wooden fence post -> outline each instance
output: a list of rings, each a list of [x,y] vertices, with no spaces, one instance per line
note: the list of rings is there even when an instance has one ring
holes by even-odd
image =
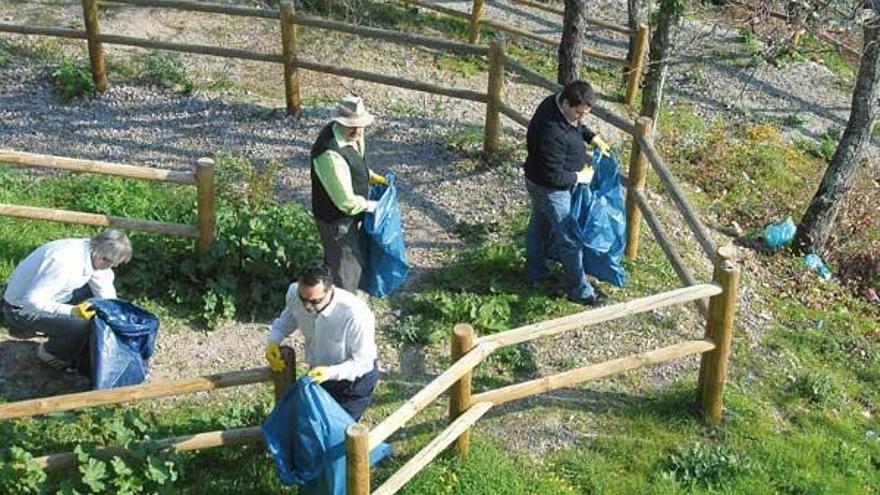
[[[491,43],[489,55],[489,64],[487,100],[483,152],[489,155],[496,153],[500,146],[500,110],[502,102],[501,98],[504,81],[504,49],[501,41],[496,40]]]
[[[630,159],[629,174],[629,186],[627,192],[626,210],[627,216],[627,238],[625,250],[625,255],[628,260],[635,260],[637,256],[639,239],[641,216],[641,211],[638,206],[633,190],[643,191],[645,184],[647,169],[647,158],[642,152],[636,134],[648,138],[652,132],[652,120],[648,117],[641,117],[635,121],[635,132]]]
[[[727,379],[727,370],[733,331],[733,318],[738,296],[738,285],[740,269],[735,260],[736,252],[734,246],[719,247],[714,266],[713,280],[724,289],[722,293],[710,298],[709,315],[707,322],[706,337],[715,343],[715,349],[702,355],[698,387],[698,393],[704,417],[711,423],[716,425],[721,422],[723,406],[723,394]]]
[[[635,47],[632,54],[632,60],[629,61],[628,69],[629,71],[627,89],[625,99],[625,103],[630,106],[634,104],[644,70],[644,64],[650,36],[650,30],[646,24],[640,23],[637,31]]]
[[[272,372],[272,378],[274,385],[274,393],[276,402],[278,402],[293,384],[296,380],[296,363],[295,352],[290,346],[280,346],[281,356],[285,363],[284,369],[279,372]]]
[[[484,0],[473,0],[469,29],[469,35],[468,39],[470,44],[478,44],[480,37],[480,20],[482,15],[484,4]]]
[[[107,90],[109,85],[107,77],[103,51],[101,42],[99,41],[100,31],[98,20],[97,0],[82,0],[82,4],[90,61],[93,77],[97,90],[102,93]]]
[[[449,417],[451,423],[471,407],[472,385],[472,372],[468,372],[459,379],[451,388],[449,403]],[[454,327],[451,343],[451,357],[453,364],[475,346],[475,333],[473,327],[468,324],[459,324]],[[469,428],[456,439],[456,447],[460,457],[467,458],[469,454],[470,430]]]
[[[197,163],[196,171],[197,201],[197,218],[199,238],[198,243],[198,249],[200,254],[206,253],[214,242],[216,238],[216,218],[215,195],[214,168],[214,161],[209,158],[200,158]]]
[[[294,22],[294,6],[292,2],[286,1],[281,3],[281,13],[280,17],[282,42],[282,56],[284,71],[285,92],[287,111],[295,118],[299,118],[302,112],[299,73],[297,67],[297,45],[296,26]]]
[[[359,423],[354,423],[347,428],[346,433],[347,495],[369,495],[370,491],[369,437],[369,431],[367,427]]]

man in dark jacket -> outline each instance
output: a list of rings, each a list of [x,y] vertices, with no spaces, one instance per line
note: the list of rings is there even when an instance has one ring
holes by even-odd
[[[322,129],[311,150],[312,210],[324,250],[325,263],[330,267],[335,285],[353,293],[358,290],[363,264],[360,235],[363,214],[374,211],[377,202],[368,200],[369,183],[387,184],[387,179],[369,170],[365,158],[364,127],[373,122],[373,116],[366,110],[362,98],[355,96],[347,96],[338,103],[333,120]]]
[[[526,187],[530,197],[532,208],[526,235],[526,273],[529,281],[534,283],[548,277],[547,258],[557,258],[562,263],[567,297],[572,301],[591,306],[601,305],[605,300],[605,296],[593,288],[587,280],[583,265],[582,250],[572,235],[569,226],[572,191],[576,184],[589,182],[591,174],[583,170],[589,163],[587,151],[588,142],[608,154],[608,145],[595,133],[582,124],[581,120],[589,113],[595,101],[595,94],[588,82],[576,81],[566,85],[561,93],[550,95],[541,102],[530,121],[527,132],[527,158],[525,164]]]

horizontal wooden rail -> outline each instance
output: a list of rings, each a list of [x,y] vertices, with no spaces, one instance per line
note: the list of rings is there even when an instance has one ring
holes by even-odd
[[[523,64],[514,58],[510,57],[505,57],[505,66],[510,68],[530,83],[536,86],[541,87],[553,92],[561,92],[562,86],[555,82],[548,79],[542,75]],[[597,105],[593,107],[592,112],[597,117],[631,135],[635,133],[635,127],[633,123],[605,108],[601,106]]]
[[[559,46],[559,40],[549,37],[543,36],[521,29],[486,19],[481,19],[479,23],[493,29],[536,41],[543,44],[555,47]],[[458,18],[470,19],[470,14],[468,13],[445,7],[428,3],[420,0],[400,0],[403,4],[408,4],[440,12]],[[588,57],[595,58],[626,67],[629,67],[629,61],[624,58],[609,55],[590,49],[584,49],[583,54]]]
[[[630,29],[624,26],[617,25],[594,17],[587,17],[585,22],[612,31],[626,35],[636,35],[636,30]],[[564,10],[547,4],[528,0],[511,0],[515,3],[531,7],[548,12],[560,15],[564,15]]]
[[[0,404],[0,420],[32,416],[87,407],[124,403],[169,396],[192,393],[271,381],[271,371],[267,368],[255,368],[253,369],[215,374],[163,382],[135,385],[106,390],[98,390],[33,399],[4,404]]]
[[[692,273],[680,256],[662,226],[653,209],[642,191],[635,188],[632,193],[639,208],[643,215],[646,222],[653,233],[657,242],[672,265],[681,282],[687,286],[692,286],[698,284]],[[708,302],[704,298],[696,301],[699,310],[706,317],[708,317]]]
[[[530,121],[530,118],[520,113],[510,106],[504,103],[499,106],[500,113],[501,113],[522,126],[527,128]]]
[[[346,77],[397,87],[436,94],[483,103],[487,103],[487,95],[476,91],[453,88],[447,88],[433,84],[391,76],[386,76],[365,71],[345,68],[298,59],[296,65],[299,68]],[[99,39],[104,43],[139,47],[251,60],[261,61],[273,63],[282,63],[282,58],[280,54],[267,54],[244,50],[202,45],[186,44],[143,39],[124,36],[102,34]],[[22,34],[46,34],[54,36],[66,34],[70,37],[80,37],[73,35],[78,32],[71,30],[61,30],[53,29],[51,33],[43,33],[31,32]],[[4,31],[6,25],[0,24],[0,32]],[[86,38],[83,32],[81,38]]]
[[[719,294],[721,290],[716,284],[703,284],[690,287],[682,288],[626,302],[590,310],[560,318],[526,326],[478,339],[477,345],[383,421],[370,431],[370,451],[389,437],[420,411],[443,393],[463,376],[470,371],[492,352],[498,348],[523,342],[618,318],[695,300]]]
[[[665,189],[683,216],[707,257],[714,260],[718,250],[716,243],[712,239],[707,229],[703,224],[680,188],[675,178],[664,164],[652,141],[641,136],[635,136],[642,151],[648,159]]]
[[[691,340],[669,346],[616,359],[513,385],[477,394],[472,396],[473,402],[488,402],[498,405],[507,402],[600,378],[612,376],[628,371],[693,354],[706,352],[714,349],[716,344],[707,340]]]
[[[393,413],[370,431],[369,451],[370,451],[384,441],[400,428],[410,419],[444,392],[464,375],[470,371],[494,350],[498,346],[485,345],[474,348],[457,361],[449,368],[409,399]]]
[[[111,3],[126,4],[138,6],[200,12],[221,14],[235,16],[239,16],[260,18],[276,20],[280,19],[280,14],[278,10],[273,10],[234,6],[220,4],[170,0],[101,0],[102,3]]]
[[[89,160],[20,152],[6,149],[0,149],[0,164],[4,164],[31,167],[42,167],[82,172],[117,176],[149,180],[195,185],[196,178],[194,173],[159,169],[155,168]]]
[[[488,98],[486,94],[470,90],[443,87],[433,84],[391,76],[386,76],[364,71],[311,62],[299,59],[296,64],[299,68],[346,77],[368,81],[391,86],[436,94],[467,100],[483,103],[487,102]]]
[[[485,344],[490,344],[497,348],[514,345],[525,342],[604,322],[679,304],[687,303],[695,300],[713,296],[721,293],[721,288],[714,284],[709,283],[680,288],[625,302],[588,310],[576,314],[525,326],[499,333],[480,337],[477,341],[477,348]]]
[[[307,15],[298,14],[294,16],[294,23],[303,26],[341,32],[388,41],[400,44],[421,46],[451,52],[482,56],[488,55],[489,48],[485,46],[475,45],[419,35],[399,32],[382,29],[354,25]]]
[[[194,238],[199,238],[198,228],[194,226],[140,219],[135,219],[99,214],[7,204],[0,203],[0,216],[7,216],[28,219],[44,220],[112,228],[138,230],[146,232],[165,234]]]
[[[0,23],[0,32],[29,35],[39,35],[56,37],[74,39],[87,39],[86,31],[61,28],[39,27],[16,25],[4,23]]]
[[[259,426],[218,431],[206,432],[196,434],[173,437],[150,442],[143,442],[143,446],[160,449],[173,449],[179,451],[185,451],[224,446],[263,442],[262,434]],[[48,471],[57,470],[74,467],[77,462],[75,453],[70,452],[49,455],[33,459],[37,466]],[[104,447],[93,450],[93,456],[108,458],[125,454],[128,449],[120,447]]]
[[[479,402],[473,405],[446,428],[379,487],[371,494],[376,495],[390,495],[394,494],[453,442],[466,430],[472,426],[493,407],[493,403]]]
[[[478,55],[484,55],[488,54],[488,48],[483,46],[477,46],[418,35],[402,33],[389,30],[360,26],[297,13],[293,18],[293,22],[298,25],[352,34],[395,42],[403,44],[424,46],[441,50]],[[117,3],[178,10],[260,18],[275,20],[280,20],[280,13],[275,10],[241,7],[212,3],[199,3],[187,1],[159,0],[105,0],[113,3]]]

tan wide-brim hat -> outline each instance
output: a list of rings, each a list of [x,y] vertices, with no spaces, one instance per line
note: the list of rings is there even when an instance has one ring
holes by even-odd
[[[369,113],[366,109],[362,98],[357,96],[345,96],[337,105],[333,119],[335,122],[348,127],[364,127],[370,125],[373,121],[373,115]]]

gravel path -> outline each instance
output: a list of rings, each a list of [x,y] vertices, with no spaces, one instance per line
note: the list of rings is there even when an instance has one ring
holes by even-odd
[[[329,118],[333,100],[352,90],[362,95],[379,118],[368,132],[368,151],[378,171],[394,170],[400,177],[402,215],[408,243],[408,255],[418,275],[440,265],[449,253],[463,246],[452,230],[456,223],[498,220],[527,205],[516,162],[492,169],[468,167],[468,157],[448,146],[448,137],[468,131],[468,125],[481,124],[484,110],[480,105],[307,72],[301,76],[306,106],[300,121],[285,116],[278,66],[205,57],[184,57],[185,63],[203,79],[227,77],[238,84],[225,91],[202,91],[186,96],[111,74],[111,89],[98,99],[59,104],[48,81],[52,68],[33,59],[14,57],[0,71],[0,144],[15,150],[190,170],[199,157],[223,151],[244,155],[259,163],[278,158],[286,164],[279,191],[283,197],[305,203],[309,195],[308,152],[312,139]],[[792,64],[784,70],[765,68],[750,74],[712,58],[683,56],[668,85],[671,96],[693,102],[707,118],[734,110],[779,115],[800,111],[810,117],[802,132],[817,136],[826,127],[846,122],[849,94],[825,68],[810,62]],[[702,334],[693,310],[659,311],[628,321],[584,330],[538,343],[534,348],[540,375],[675,342]],[[259,366],[265,325],[233,322],[207,335],[182,326],[164,331],[153,369],[154,381]],[[277,50],[278,31],[274,23],[113,6],[102,25],[104,32],[236,47],[268,52]],[[362,68],[380,67],[384,73],[472,89],[486,88],[484,75],[467,76],[442,70],[437,54],[371,41],[358,42],[358,51],[350,50],[352,37],[302,30],[303,58]],[[697,359],[676,361],[580,389],[566,390],[531,400],[528,404],[572,403],[589,412],[626,400],[622,394],[634,394],[696,374]],[[537,424],[519,404],[493,413],[486,427],[515,448],[534,454],[574,442],[598,426],[587,421],[582,428],[566,429],[568,418],[557,410]],[[86,387],[83,380],[46,372],[34,359],[34,342],[20,342],[0,334],[0,395],[10,400]],[[80,26],[78,3],[59,2],[49,15],[45,3],[0,5],[0,18],[5,22]],[[554,15],[500,1],[489,1],[486,16],[545,34],[558,33],[559,21]],[[692,51],[704,46],[729,43],[733,33],[690,21],[681,37],[705,44],[685,43]],[[543,90],[508,83],[506,101],[527,115],[544,94]],[[382,337],[380,345],[386,372],[401,371],[400,359],[420,360],[418,354],[397,357],[398,350]],[[743,322],[753,331],[764,323],[750,308],[758,302],[746,285],[740,307]],[[590,42],[625,54],[624,38],[591,29]],[[596,3],[598,16],[622,23],[626,12],[619,1]],[[660,208],[673,237],[696,252],[678,218]],[[48,44],[53,52],[80,53],[81,42]],[[123,62],[134,51],[108,46],[111,61]],[[506,140],[523,139],[522,129],[505,120]],[[597,128],[613,142],[623,146],[620,133],[601,123]],[[466,10],[470,3],[464,0],[443,0],[443,5]],[[707,261],[689,256],[701,274],[708,274]],[[427,373],[437,370],[429,355]],[[22,39],[2,35],[3,39],[17,44]],[[506,435],[513,427],[523,435]],[[692,77],[697,69],[706,77]]]

